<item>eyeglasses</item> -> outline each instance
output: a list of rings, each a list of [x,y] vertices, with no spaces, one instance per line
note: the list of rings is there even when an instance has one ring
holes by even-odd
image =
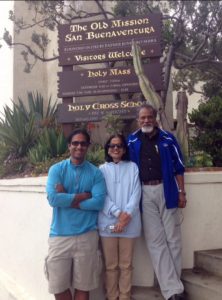
[[[73,141],[72,140],[71,145],[76,147],[80,145],[82,147],[88,147],[90,143],[85,141]]]
[[[108,147],[112,149],[117,148],[117,149],[121,149],[125,147],[121,144],[109,144]]]

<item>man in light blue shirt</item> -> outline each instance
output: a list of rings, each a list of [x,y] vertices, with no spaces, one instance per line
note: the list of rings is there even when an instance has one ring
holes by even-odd
[[[97,224],[98,212],[103,208],[106,191],[105,182],[101,171],[89,162],[85,160],[86,153],[90,144],[90,137],[86,131],[80,129],[72,132],[68,139],[68,146],[70,153],[70,158],[55,164],[49,170],[46,190],[49,203],[53,208],[53,214],[49,239],[49,251],[45,266],[47,277],[49,281],[49,292],[55,295],[55,300],[89,300],[89,291],[98,287],[99,283],[99,274],[101,270],[101,258],[98,249],[98,243]],[[72,297],[71,288],[74,288],[74,298]]]

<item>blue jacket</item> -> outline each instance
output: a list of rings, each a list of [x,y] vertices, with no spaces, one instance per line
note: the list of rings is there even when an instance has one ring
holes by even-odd
[[[101,171],[93,165],[87,161],[85,161],[79,165],[75,165],[71,163],[70,159],[66,159],[53,165],[49,170],[47,184],[46,188],[48,201],[53,208],[53,214],[50,232],[50,236],[73,236],[82,234],[97,229],[98,213],[103,208],[106,192],[106,185]],[[83,192],[91,192],[92,196],[91,198],[81,202],[80,209],[72,208],[71,205],[76,193],[81,193]],[[55,185],[59,183],[62,184],[65,189],[66,193],[60,193],[56,192]]]
[[[170,133],[165,131],[158,128],[159,133],[158,140],[157,145],[158,143],[158,149],[160,154],[162,170],[163,182],[165,199],[166,203],[166,207],[169,209],[178,207],[178,187],[177,182],[174,175],[183,175],[185,170],[182,159],[182,154],[179,146],[174,136]],[[130,156],[131,160],[135,162],[140,169],[140,157],[141,141],[139,138],[139,132],[141,131],[140,129],[128,136],[128,144]]]

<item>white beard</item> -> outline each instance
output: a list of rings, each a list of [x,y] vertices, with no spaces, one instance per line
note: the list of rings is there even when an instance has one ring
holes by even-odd
[[[141,128],[141,131],[144,133],[150,133],[154,130],[154,126],[145,126]]]

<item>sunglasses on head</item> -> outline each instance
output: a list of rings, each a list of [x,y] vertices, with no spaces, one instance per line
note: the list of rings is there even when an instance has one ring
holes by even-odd
[[[90,143],[85,141],[72,141],[71,144],[73,146],[79,146],[79,145],[83,147],[88,147]]]
[[[108,147],[112,149],[117,148],[117,149],[121,149],[125,147],[121,144],[109,144]]]

